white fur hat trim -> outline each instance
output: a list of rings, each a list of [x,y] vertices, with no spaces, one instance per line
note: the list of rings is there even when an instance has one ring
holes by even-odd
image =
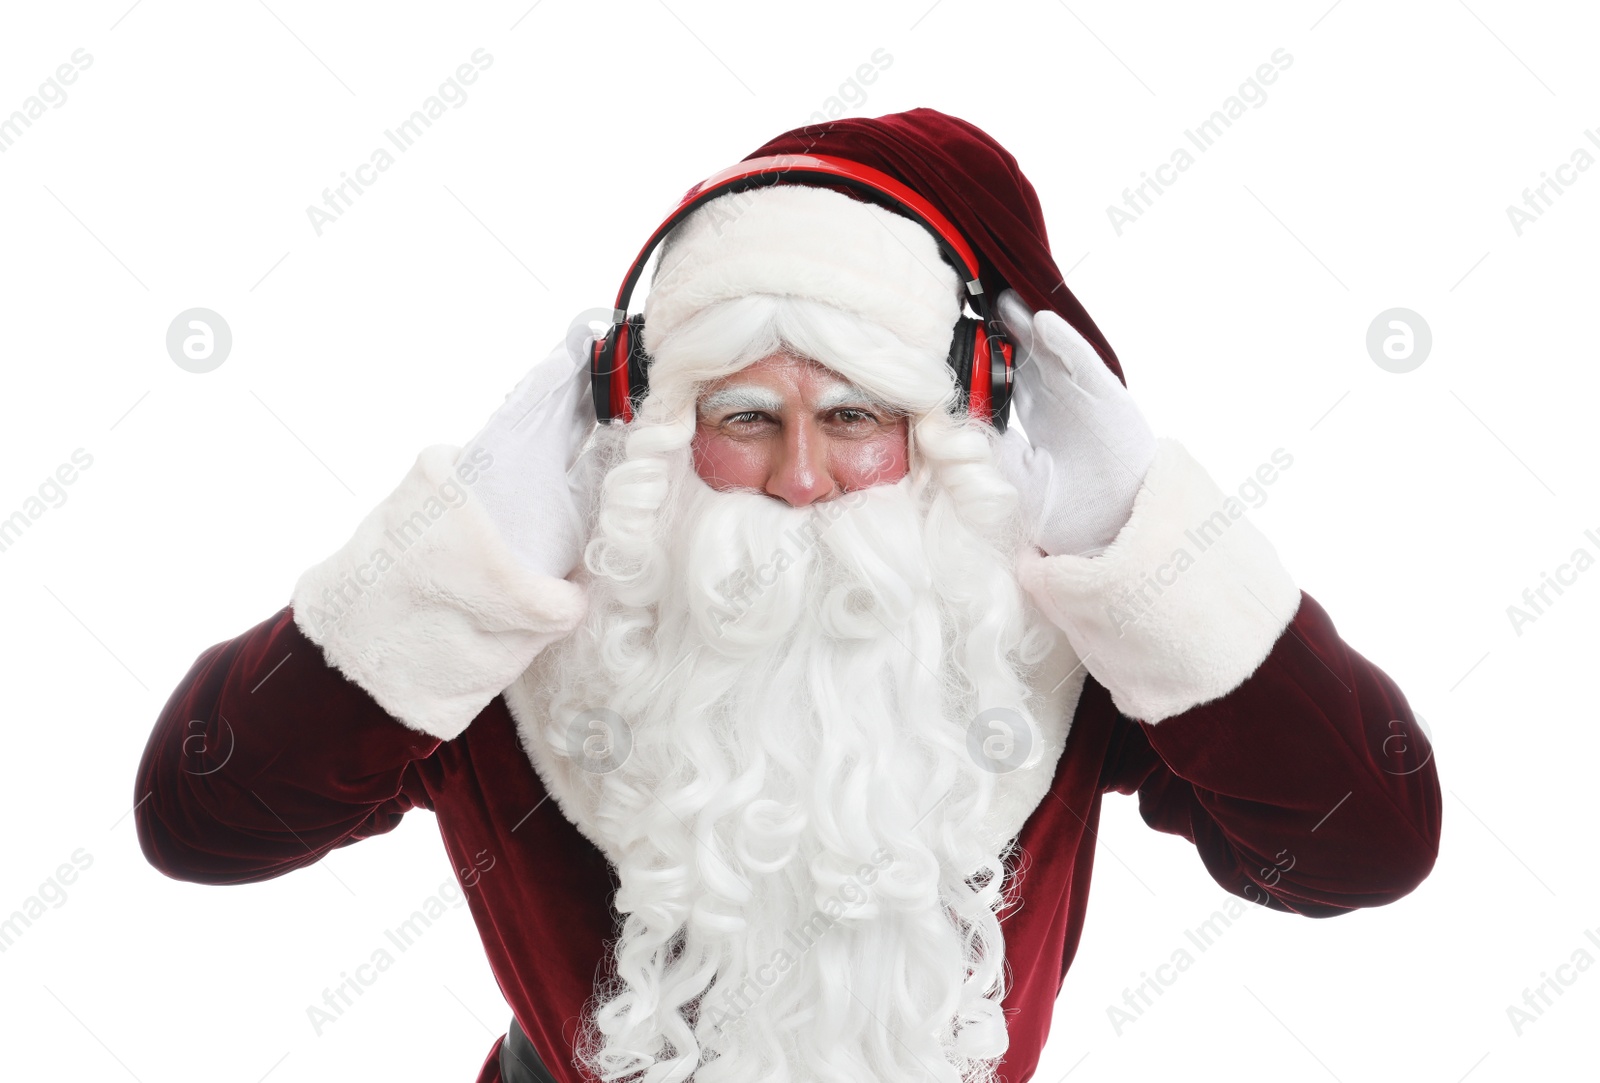
[[[955,322],[961,314],[960,276],[941,256],[933,235],[919,223],[883,208],[828,189],[791,185],[778,185],[721,196],[701,206],[675,228],[666,245],[645,306],[645,348],[653,354],[663,339],[706,306],[754,293],[821,301],[882,325],[908,345],[944,359]]]

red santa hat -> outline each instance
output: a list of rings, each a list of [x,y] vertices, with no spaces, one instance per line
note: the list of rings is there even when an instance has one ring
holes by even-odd
[[[825,188],[779,185],[721,197],[700,207],[679,226],[666,244],[645,306],[646,350],[705,306],[754,292],[819,300],[882,324],[907,343],[942,358],[961,307],[958,275],[941,257],[930,233],[906,217]],[[746,159],[788,154],[820,154],[854,161],[891,175],[930,202],[959,229],[978,254],[983,291],[992,298],[1009,286],[1032,308],[1054,310],[1085,337],[1111,371],[1126,382],[1113,350],[1065,283],[1050,251],[1042,210],[1035,191],[1009,152],[977,126],[931,109],[921,108],[877,118],[852,118],[790,130],[756,149]]]

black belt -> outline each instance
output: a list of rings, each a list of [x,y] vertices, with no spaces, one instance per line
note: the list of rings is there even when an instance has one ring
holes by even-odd
[[[499,1058],[500,1072],[503,1083],[558,1083],[543,1064],[528,1037],[513,1017],[510,1023],[505,1041],[501,1045]]]

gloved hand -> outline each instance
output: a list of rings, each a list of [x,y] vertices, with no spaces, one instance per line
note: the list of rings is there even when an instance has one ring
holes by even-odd
[[[1060,316],[1049,310],[1032,313],[1013,290],[1005,290],[998,299],[997,312],[1015,348],[1013,409],[1028,437],[1011,427],[1002,435],[1000,469],[1021,494],[1023,506],[1037,516],[1034,542],[1048,555],[1096,556],[1110,544],[1129,519],[1135,497],[1156,452],[1156,437],[1128,391],[1102,361],[1092,346]]]
[[[597,424],[588,361],[591,332],[585,323],[575,321],[561,346],[527,373],[456,460],[462,463],[483,450],[492,455],[492,464],[481,472],[471,490],[502,537],[528,571],[563,579],[579,564],[586,533],[586,517],[591,494],[598,483],[597,457],[587,443]]]

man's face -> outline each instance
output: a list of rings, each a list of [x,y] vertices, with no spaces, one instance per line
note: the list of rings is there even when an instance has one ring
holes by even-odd
[[[796,507],[833,499],[851,491],[900,480],[908,470],[908,419],[817,362],[780,353],[769,356],[707,387],[698,400],[696,433],[692,443],[694,467],[701,478],[715,490],[746,489],[766,494]]]

